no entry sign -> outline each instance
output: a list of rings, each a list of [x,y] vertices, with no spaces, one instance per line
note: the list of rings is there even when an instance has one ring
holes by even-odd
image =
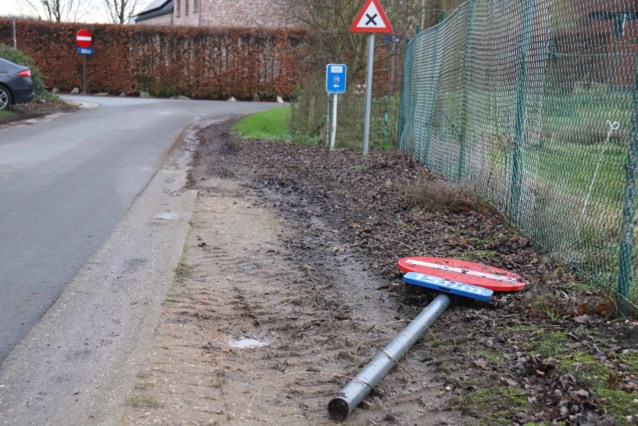
[[[89,30],[85,29],[80,29],[76,34],[76,42],[79,48],[88,48],[91,46],[92,40],[92,36]]]
[[[470,262],[454,259],[427,257],[411,257],[399,259],[398,263],[399,269],[404,272],[414,272],[445,279],[446,280],[468,284],[485,288],[498,292],[515,291],[519,291],[525,288],[526,284],[522,278],[516,274],[502,269],[492,267],[478,263]]]

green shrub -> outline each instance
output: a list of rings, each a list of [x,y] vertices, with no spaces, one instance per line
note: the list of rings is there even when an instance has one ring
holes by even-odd
[[[30,68],[32,72],[32,78],[35,88],[37,99],[50,99],[53,95],[46,91],[42,75],[38,67],[31,57],[19,50],[6,45],[0,44],[0,57],[10,61]]]

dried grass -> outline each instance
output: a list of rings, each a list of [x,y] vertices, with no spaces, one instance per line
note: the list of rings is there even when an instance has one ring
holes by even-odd
[[[427,180],[418,182],[408,185],[405,191],[405,199],[410,207],[423,209],[424,211],[437,212],[462,213],[475,210],[479,210],[481,203],[480,199],[472,190],[462,187],[455,183],[439,180]]]

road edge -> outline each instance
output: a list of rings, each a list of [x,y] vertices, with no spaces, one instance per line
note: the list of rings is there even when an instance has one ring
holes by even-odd
[[[126,399],[135,383],[136,375],[145,358],[162,309],[162,304],[173,281],[175,270],[181,257],[197,195],[195,190],[183,190],[193,150],[188,142],[176,155],[171,157],[154,176],[103,246],[94,254],[39,322],[5,360],[0,369],[0,424],[118,424],[126,405]]]

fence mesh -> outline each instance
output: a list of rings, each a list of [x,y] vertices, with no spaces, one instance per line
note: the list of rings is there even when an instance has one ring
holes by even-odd
[[[580,272],[595,286],[605,286],[617,292],[621,313],[638,304],[638,263],[634,256],[638,153],[638,87],[637,80],[638,27],[637,0],[477,0],[467,2],[438,25],[418,34],[406,44],[399,126],[399,146],[411,153],[433,171],[472,187],[501,211],[540,247]]]

